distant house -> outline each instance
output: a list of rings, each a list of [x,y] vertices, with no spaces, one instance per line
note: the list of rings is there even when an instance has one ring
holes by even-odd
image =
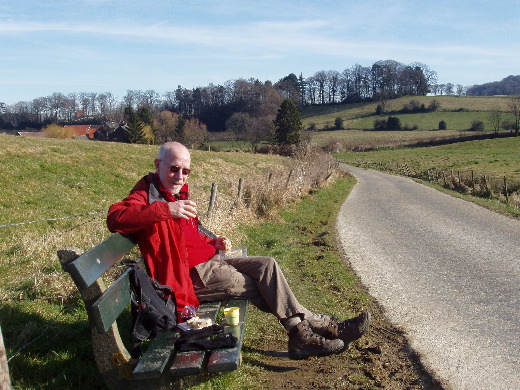
[[[64,128],[66,130],[71,129],[75,135],[76,136],[85,136],[89,139],[94,139],[94,135],[96,131],[100,128],[101,128],[101,125],[65,125]]]
[[[102,126],[96,131],[94,135],[94,139],[102,141],[120,142],[124,143],[128,142],[128,135],[127,137],[128,127],[125,121],[122,121],[117,128],[111,127],[107,125]]]
[[[45,133],[41,131],[20,131],[16,132],[17,137],[18,136],[31,137],[45,137]]]

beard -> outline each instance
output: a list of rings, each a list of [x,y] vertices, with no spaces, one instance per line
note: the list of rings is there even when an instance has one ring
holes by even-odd
[[[178,194],[179,194],[180,190],[182,186],[178,185],[176,185],[171,189],[171,193],[175,195]]]
[[[171,183],[169,188],[171,193],[174,194],[179,194],[179,193],[181,189],[184,184],[185,183],[179,184],[175,184]]]

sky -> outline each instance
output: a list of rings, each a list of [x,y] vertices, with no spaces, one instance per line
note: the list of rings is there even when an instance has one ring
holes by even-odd
[[[68,93],[81,92],[110,92],[117,98],[122,98],[128,90],[154,90],[160,94],[174,90],[179,86],[190,89],[242,78],[276,82],[291,73],[307,78],[319,71],[335,70],[341,73],[355,65],[370,66],[379,60],[394,60],[406,65],[421,62],[437,73],[439,83],[451,83],[467,86],[500,80],[510,75],[520,75],[520,0],[279,0],[42,0],[0,0],[0,101],[9,105],[50,95],[54,92]]]

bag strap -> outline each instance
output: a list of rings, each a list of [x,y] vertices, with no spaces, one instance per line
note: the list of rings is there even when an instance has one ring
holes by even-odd
[[[130,259],[122,259],[121,263],[131,268],[131,272],[129,273],[131,294],[130,293],[131,303],[132,301],[131,310],[132,321],[131,332],[131,339],[132,349],[130,354],[133,359],[139,359],[142,353],[142,340],[134,336],[133,330],[137,320],[138,316],[138,312],[137,308],[139,304],[143,301],[142,293],[142,289],[137,276],[137,270],[139,267],[138,263],[134,260]]]

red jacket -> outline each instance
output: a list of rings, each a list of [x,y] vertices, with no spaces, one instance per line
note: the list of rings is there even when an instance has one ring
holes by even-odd
[[[148,274],[162,284],[170,286],[175,292],[179,311],[187,305],[199,306],[199,301],[195,295],[189,272],[192,267],[207,260],[214,255],[216,251],[210,239],[198,232],[198,219],[192,219],[172,218],[167,202],[176,200],[169,191],[163,189],[158,178],[154,173],[150,173],[139,181],[123,201],[113,204],[108,211],[107,224],[110,231],[128,235],[138,244],[146,265]],[[180,194],[180,199],[188,199],[188,185],[183,185]]]

